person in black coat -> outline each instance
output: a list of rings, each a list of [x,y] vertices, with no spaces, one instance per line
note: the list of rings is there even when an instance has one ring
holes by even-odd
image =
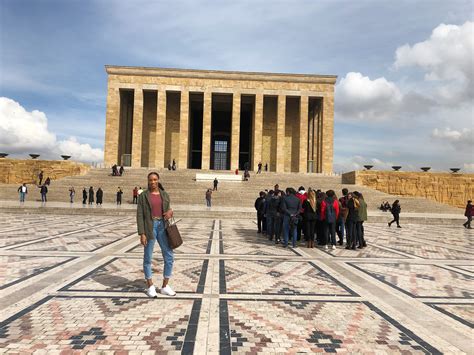
[[[94,191],[92,185],[89,189],[89,194],[88,199],[89,205],[92,205],[94,201]]]
[[[317,209],[315,191],[310,188],[308,191],[308,198],[304,201],[302,206],[303,210],[303,222],[305,230],[305,235],[307,239],[307,248],[314,248],[314,240],[316,224],[317,216]]]
[[[46,196],[48,192],[48,189],[46,185],[44,183],[42,186],[41,184],[40,190],[42,202],[47,202],[47,196]]]
[[[353,198],[351,192],[348,196],[348,200],[347,205],[348,213],[346,221],[346,229],[347,233],[346,242],[346,249],[351,249],[355,250],[357,241],[359,238],[357,230],[358,214],[359,203],[357,199]]]
[[[103,190],[99,187],[96,193],[96,204],[98,205],[102,205],[103,197]]]
[[[393,220],[387,224],[389,225],[387,226],[391,227],[391,224],[395,222],[396,222],[397,226],[397,228],[401,228],[400,224],[399,223],[399,216],[401,211],[401,207],[399,203],[399,200],[396,200],[392,205],[391,210],[392,216],[393,214]]]
[[[122,196],[123,192],[121,188],[119,186],[116,194],[116,201],[117,205],[121,205],[122,200]]]
[[[84,206],[87,202],[87,198],[88,196],[86,188],[84,187],[82,193],[83,200],[82,202]]]
[[[257,233],[262,233],[263,228],[263,219],[265,211],[265,192],[261,191],[259,194],[259,196],[255,201],[254,206],[257,212],[257,225],[258,229]]]

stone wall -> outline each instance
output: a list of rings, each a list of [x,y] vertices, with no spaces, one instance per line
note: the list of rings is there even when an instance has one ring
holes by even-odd
[[[422,197],[427,198],[442,203],[461,208],[465,207],[467,200],[472,200],[474,196],[474,174],[415,172],[371,171],[354,171],[342,174],[342,184],[354,184],[366,186],[392,195]]]
[[[38,178],[37,177],[40,171],[43,170],[43,182],[48,176],[53,181],[57,179],[69,176],[84,175],[92,168],[89,165],[72,161],[32,160],[22,160],[1,158],[0,161],[0,183],[15,184],[27,183],[28,184],[37,183]]]

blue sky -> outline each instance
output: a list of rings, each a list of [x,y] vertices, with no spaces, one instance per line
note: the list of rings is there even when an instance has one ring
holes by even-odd
[[[339,77],[336,93],[335,142],[335,171],[348,170],[369,161],[383,169],[395,163],[415,169],[426,165],[441,169],[457,166],[474,171],[473,104],[473,63],[473,1],[337,1],[123,1],[0,0],[0,96],[10,100],[0,112],[0,149],[24,155],[34,148],[46,154],[63,149],[70,149],[83,160],[97,160],[103,148],[105,120],[106,64],[253,71],[335,74]],[[30,139],[21,128],[38,119],[43,122],[36,130],[36,136]],[[50,136],[42,147],[39,131]],[[36,110],[44,113],[44,119],[32,113]],[[17,144],[7,143],[15,134]],[[436,29],[439,36],[432,36]],[[398,50],[407,44],[406,50]]]

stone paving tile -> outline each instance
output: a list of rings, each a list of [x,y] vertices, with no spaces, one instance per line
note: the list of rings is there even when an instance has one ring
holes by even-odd
[[[152,349],[157,352],[180,351],[192,353],[201,304],[201,300],[179,299],[181,300],[167,299],[91,297],[48,297],[26,310],[0,323],[1,346],[5,349],[30,353],[36,350],[45,350],[49,352],[62,350],[69,351],[77,350],[86,351],[108,350],[119,351],[144,350]]]
[[[114,242],[131,235],[136,234],[129,226],[122,226],[112,225],[107,227],[93,228],[83,232],[37,242],[23,246],[15,247],[14,250],[31,251],[69,251],[73,252],[80,251],[95,251]]]
[[[183,239],[183,244],[178,248],[174,251],[177,255],[184,254],[210,254],[212,242],[211,240],[194,240],[196,239],[186,240],[182,235]],[[128,250],[127,253],[142,255],[144,251],[143,246],[139,244]],[[157,242],[154,249],[154,253],[161,253],[161,250]]]
[[[459,304],[461,303],[426,303],[430,306],[444,314],[471,328],[474,328],[474,304],[470,303],[465,303]]]
[[[265,260],[250,261],[246,260],[220,260],[220,293],[241,294],[268,294],[291,295],[322,295],[345,296],[352,296],[357,295],[347,287],[312,262]]]
[[[418,298],[464,298],[469,299],[474,297],[474,277],[458,272],[448,270],[436,265],[397,263],[347,263],[380,281],[408,295]]]
[[[361,249],[349,250],[342,246],[337,246],[336,250],[326,250],[318,248],[317,250],[319,250],[325,253],[334,257],[345,258],[383,258],[381,259],[393,258],[398,259],[409,258],[406,256],[398,253],[385,250],[378,247],[370,244],[370,240],[366,240],[368,244],[366,248]],[[314,252],[315,248],[311,249],[303,249],[310,253]]]
[[[69,284],[61,290],[73,291],[94,292],[102,291],[113,292],[145,292],[145,286],[143,272],[143,262],[141,258],[128,258],[118,257],[111,260]],[[208,260],[188,260],[185,262],[176,262],[173,271],[172,284],[176,292],[197,293],[202,293],[207,274]],[[153,278],[157,284],[162,281],[163,265],[162,261],[154,260],[152,269],[153,273]]]
[[[294,249],[290,247],[284,249],[280,244],[276,246],[268,241],[261,241],[257,242],[254,240],[253,242],[220,240],[220,254],[233,255],[244,255],[267,256],[289,256],[293,257],[302,255],[298,252],[298,248]]]
[[[470,264],[472,265],[447,265],[449,266],[458,269],[462,271],[467,271],[473,273],[474,273],[474,265]]]
[[[40,274],[74,259],[74,257],[41,256],[18,256],[10,255],[8,256],[0,256],[0,290],[8,287]]]
[[[440,354],[439,350],[423,340],[368,302],[285,301],[264,301],[220,300],[220,346],[221,354],[233,352],[240,353],[257,353],[264,352],[293,353],[303,352],[308,353],[355,353],[362,354],[385,353],[421,354],[425,353]]]

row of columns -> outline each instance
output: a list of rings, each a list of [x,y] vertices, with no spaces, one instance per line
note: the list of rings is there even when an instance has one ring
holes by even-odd
[[[167,104],[166,99],[166,90],[158,90],[157,97],[157,110],[154,155],[154,166],[159,167],[164,167],[165,161],[165,137]],[[143,90],[135,88],[134,100],[131,163],[132,167],[141,167],[143,119]],[[189,91],[185,89],[181,90],[180,108],[180,117],[178,166],[182,168],[188,168],[189,107]],[[262,161],[263,116],[264,100],[264,93],[255,93],[255,109],[253,117],[252,160],[252,169],[256,171],[258,163]],[[299,172],[307,172],[308,156],[308,96],[300,96],[299,120],[298,124],[299,136],[299,149],[297,153]],[[276,156],[276,172],[283,172],[285,167],[285,137],[286,115],[286,95],[278,95],[277,113]],[[210,169],[211,135],[212,91],[204,91],[203,96],[203,126],[202,149],[202,169]],[[231,139],[230,145],[231,169],[238,168],[239,158],[241,92],[233,92]],[[119,108],[111,107],[110,88],[109,93],[107,112],[106,145],[106,162],[114,153],[118,154],[118,143],[112,143],[110,147],[107,143],[111,141],[110,136],[112,114],[116,125],[116,132],[118,132],[119,116]],[[322,130],[332,129],[332,124],[327,124],[323,121],[321,125]],[[120,101],[119,89],[116,89],[116,102]]]

